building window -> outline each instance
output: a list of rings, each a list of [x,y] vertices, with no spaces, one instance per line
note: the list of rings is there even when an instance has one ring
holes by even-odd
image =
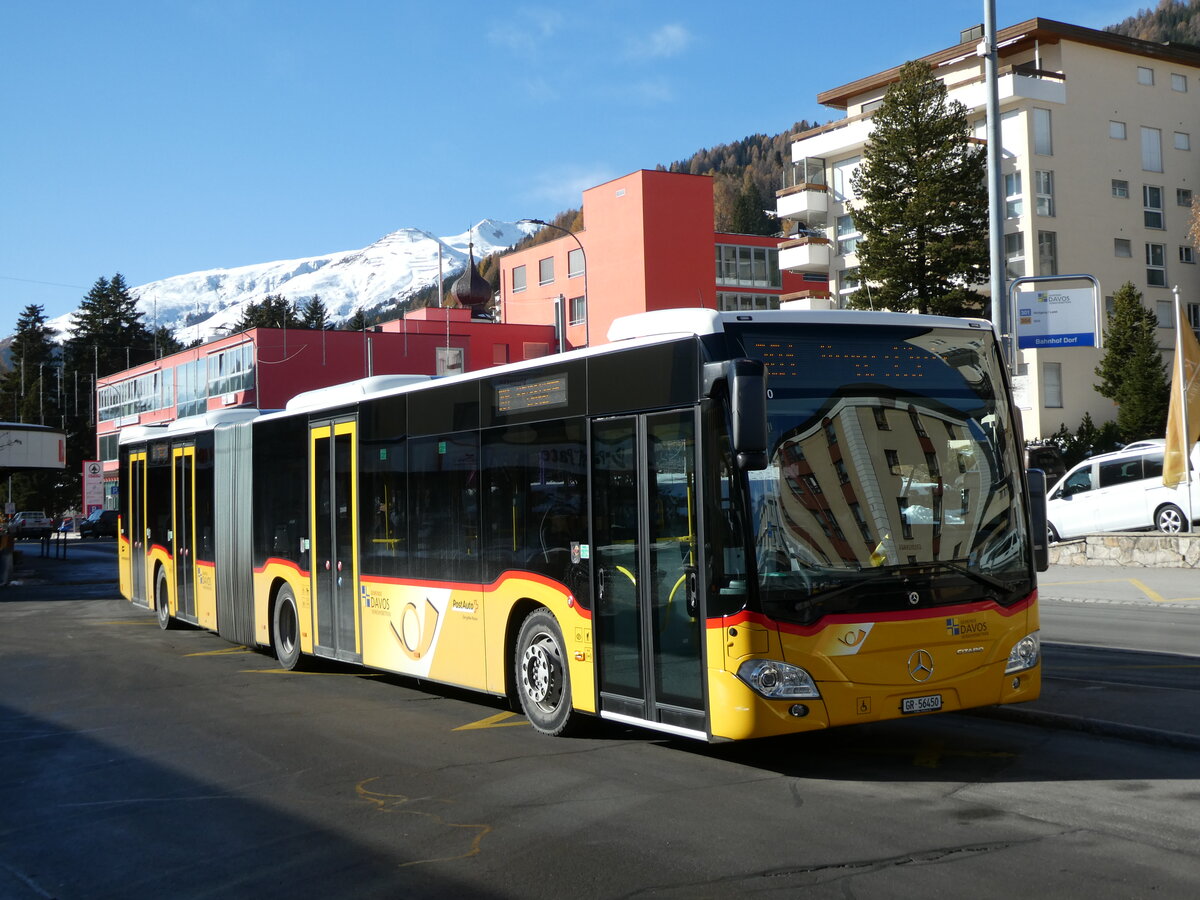
[[[1146,281],[1150,286],[1161,287],[1167,287],[1167,280],[1165,268],[1165,244],[1147,243],[1145,247],[1146,271]]]
[[[512,269],[512,289],[514,293],[526,290],[526,265],[517,266]]]
[[[779,295],[760,293],[755,294],[718,291],[717,296],[717,310],[724,311],[760,310],[779,309]]]
[[[1160,301],[1156,302],[1156,317],[1157,327],[1166,329],[1170,329],[1174,328],[1174,305],[1172,301]]]
[[[1162,188],[1157,186],[1143,185],[1144,221],[1145,227],[1155,229],[1164,229]]]
[[[1039,275],[1058,275],[1056,232],[1050,231],[1038,231]]]
[[[1139,84],[1149,86],[1154,85],[1154,69],[1149,67],[1137,66],[1137,80]]]
[[[1193,247],[1189,246],[1183,245],[1179,247],[1179,262],[1187,264],[1194,264],[1195,260]]]
[[[883,407],[874,407],[873,410],[874,419],[878,430],[891,430],[887,420],[886,411]]]
[[[1193,194],[1190,189],[1176,189],[1177,206],[1190,207],[1192,206]]]
[[[890,473],[897,476],[902,474],[900,464],[898,451],[894,449],[884,448],[885,461]]]
[[[1176,150],[1190,151],[1190,136],[1188,133],[1174,132],[1174,146]]]
[[[1005,217],[1010,219],[1019,217],[1023,212],[1022,189],[1022,180],[1020,171],[1015,171],[1004,175],[1005,193]]]
[[[834,163],[831,168],[832,172],[833,199],[838,202],[844,202],[855,199],[851,181],[854,172],[861,162],[861,157],[856,156]]]
[[[1055,217],[1053,171],[1037,170],[1035,174],[1036,213],[1041,216]]]
[[[1131,240],[1118,238],[1114,240],[1114,256],[1121,258],[1132,258],[1131,244]]]
[[[842,255],[847,255],[855,252],[860,236],[851,215],[837,216],[836,224],[837,244],[837,254]]]
[[[1172,90],[1179,92],[1187,92],[1188,85],[1187,76],[1183,74],[1176,73],[1172,73],[1171,78],[1171,82]]]
[[[1186,313],[1189,325],[1197,336],[1200,341],[1200,303],[1188,303],[1186,306]]]
[[[1112,189],[1112,196],[1115,197],[1125,199],[1129,197],[1129,185],[1127,180],[1112,179],[1111,183]]]
[[[568,277],[572,278],[584,275],[585,262],[583,250],[580,247],[569,251],[568,256]]]
[[[838,274],[837,289],[839,297],[839,308],[848,308],[850,296],[856,292],[861,286],[860,268],[856,266],[844,269]]]
[[[579,325],[584,323],[586,319],[586,300],[583,296],[569,298],[568,304],[569,311],[568,322],[569,325]]]
[[[1053,155],[1052,143],[1051,110],[1036,107],[1032,109],[1034,138],[1034,153],[1040,155]]]
[[[1042,366],[1042,384],[1043,406],[1049,408],[1062,408],[1063,404],[1062,386],[1061,363],[1051,362],[1044,362]]]
[[[1163,172],[1162,155],[1161,131],[1155,128],[1141,127],[1141,137],[1142,169],[1151,172]]]
[[[552,257],[539,260],[539,284],[544,285],[553,283],[554,279],[554,259]]]
[[[1126,123],[1121,121],[1110,120],[1109,125],[1109,132],[1110,138],[1121,140],[1126,140]]]
[[[778,260],[778,252],[777,248],[718,244],[715,248],[717,283],[721,285],[750,287],[779,288],[783,285]]]
[[[1023,237],[1021,232],[1004,235],[1004,248],[1006,264],[1006,276],[1011,279],[1025,276]]]

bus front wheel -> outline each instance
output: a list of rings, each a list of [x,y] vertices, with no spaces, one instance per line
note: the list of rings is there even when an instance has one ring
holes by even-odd
[[[564,640],[554,616],[542,607],[530,613],[523,622],[519,631],[515,651],[515,677],[522,708],[533,727],[544,734],[555,736],[567,732],[571,718],[571,696]]]
[[[281,667],[287,670],[295,670],[299,665],[301,654],[299,631],[299,616],[294,593],[289,586],[285,585],[280,588],[276,600],[273,617],[273,643],[275,652]]]
[[[170,614],[167,577],[163,568],[158,568],[155,582],[155,608],[158,624],[163,631],[172,629],[174,621]]]

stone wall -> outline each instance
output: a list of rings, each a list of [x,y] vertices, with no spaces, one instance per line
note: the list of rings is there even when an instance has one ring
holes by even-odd
[[[1085,536],[1081,539],[1051,544],[1049,550],[1050,563],[1056,565],[1093,565],[1200,568],[1200,536],[1192,534],[1174,535],[1155,533],[1105,533]]]

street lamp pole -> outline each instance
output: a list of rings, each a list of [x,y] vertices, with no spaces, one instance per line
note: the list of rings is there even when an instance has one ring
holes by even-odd
[[[585,342],[585,347],[590,346],[590,315],[587,282],[587,275],[588,267],[585,250],[578,236],[570,230],[543,220],[532,218],[520,219],[518,223],[528,223],[550,228],[570,236],[576,243],[581,253],[583,261],[583,287]],[[569,321],[569,308],[564,319]],[[569,261],[568,263],[568,277],[569,275]]]

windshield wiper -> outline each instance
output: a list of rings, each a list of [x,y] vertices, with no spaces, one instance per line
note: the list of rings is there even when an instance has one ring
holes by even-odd
[[[897,574],[924,573],[937,570],[950,571],[968,578],[977,583],[982,584],[995,590],[1007,593],[1014,589],[1012,584],[979,571],[973,570],[967,565],[965,560],[944,561],[940,560],[933,560],[922,563],[908,564],[891,567]]]

